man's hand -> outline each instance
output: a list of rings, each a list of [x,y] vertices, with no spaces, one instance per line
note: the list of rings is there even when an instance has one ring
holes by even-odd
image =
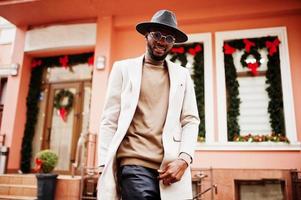
[[[159,179],[162,180],[164,185],[169,185],[178,181],[180,181],[188,165],[185,161],[181,159],[177,159],[167,165],[166,166],[163,170],[158,170],[159,174]]]

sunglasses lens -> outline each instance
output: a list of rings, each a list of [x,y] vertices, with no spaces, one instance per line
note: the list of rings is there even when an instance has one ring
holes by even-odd
[[[173,43],[174,41],[174,37],[170,35],[166,36],[166,39],[165,39],[167,43]]]
[[[154,39],[159,41],[160,39],[161,41],[162,34],[159,32],[153,32],[153,34],[152,34]]]

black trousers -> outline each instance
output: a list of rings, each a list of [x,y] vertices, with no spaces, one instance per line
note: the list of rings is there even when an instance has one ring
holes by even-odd
[[[122,200],[161,200],[160,195],[158,175],[159,175],[157,171],[154,169],[152,169],[140,166],[132,165],[126,165],[120,167],[118,173],[118,180],[121,191]]]

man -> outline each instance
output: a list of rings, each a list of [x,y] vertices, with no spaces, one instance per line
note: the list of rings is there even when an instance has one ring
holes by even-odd
[[[192,163],[195,143],[197,138],[199,120],[194,89],[188,70],[165,59],[174,44],[187,41],[187,35],[178,29],[175,15],[169,10],[159,10],[152,18],[150,22],[139,23],[136,27],[137,31],[145,36],[147,45],[146,51],[143,56],[114,63],[110,76],[107,94],[100,126],[99,145],[99,157],[100,165],[104,167],[98,185],[98,200],[113,200],[117,199],[128,200],[177,200],[192,199],[192,194],[190,164]]]

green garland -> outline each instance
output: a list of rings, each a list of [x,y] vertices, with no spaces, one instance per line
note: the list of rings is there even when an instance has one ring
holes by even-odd
[[[270,99],[268,106],[268,110],[270,117],[270,122],[273,132],[280,135],[285,136],[286,132],[284,118],[283,100],[282,97],[283,96],[282,89],[281,74],[280,65],[279,54],[279,50],[277,50],[277,52],[272,56],[268,55],[268,67],[266,75],[267,80],[265,82],[269,85],[266,90]]]
[[[194,82],[197,104],[200,119],[199,132],[199,141],[204,141],[205,135],[205,112],[204,91],[204,59],[203,44],[201,43],[190,43],[192,44],[187,44],[175,45],[170,54],[171,54],[171,61],[174,62],[178,59],[180,61],[182,66],[186,67],[187,61],[188,63],[186,53],[189,53],[194,56],[193,71],[193,73],[192,78]]]
[[[93,53],[83,53],[85,54],[68,55],[68,67],[71,67],[78,64],[87,63],[91,64],[93,63],[89,63],[89,58],[90,60],[93,56]],[[48,57],[44,58],[36,58],[36,60],[41,60],[42,62],[43,67],[50,67],[61,66],[60,59],[60,58],[65,57],[61,55],[61,56]]]
[[[282,91],[281,82],[281,76],[279,54],[279,50],[278,45],[274,53],[268,55],[268,59],[266,76],[267,80],[266,83],[269,84],[267,91],[270,99],[269,104],[268,110],[270,117],[270,124],[272,128],[274,134],[278,135],[285,136],[284,116],[283,109]],[[233,61],[233,56],[230,54],[224,54],[225,70],[226,79],[227,101],[227,112],[228,134],[228,140],[233,141],[235,137],[239,136],[240,130],[238,122],[240,100],[239,95],[238,89],[239,85],[237,81],[237,75],[235,67]],[[251,47],[251,51],[256,51],[259,49],[267,48],[267,42],[272,43],[279,39],[277,37],[267,36],[269,37],[254,38],[248,39],[255,45]],[[231,47],[240,50],[242,50],[246,47],[242,39],[237,40],[233,40],[225,42],[227,44]]]
[[[73,93],[68,90],[65,90],[63,89],[61,90],[55,95],[54,100],[54,107],[59,110],[59,109],[63,109],[62,108],[66,110],[67,111],[68,111],[72,108],[73,104],[73,100],[74,98]],[[67,98],[68,100],[66,105],[63,105],[62,102],[64,98]]]
[[[26,105],[27,105],[26,117],[26,121],[25,128],[22,141],[21,156],[21,171],[24,173],[29,173],[31,169],[32,146],[32,142],[34,137],[35,131],[35,126],[37,121],[37,117],[39,110],[38,103],[40,96],[42,81],[43,67],[38,67],[40,68],[34,68],[31,73],[31,77],[27,99]]]
[[[26,116],[26,121],[25,128],[22,141],[21,156],[20,168],[23,173],[29,173],[31,169],[32,147],[32,143],[34,136],[35,132],[35,128],[37,121],[37,116],[39,111],[38,102],[40,97],[42,81],[42,77],[44,69],[48,67],[61,66],[59,59],[64,56],[56,56],[54,57],[40,58],[36,58],[32,60],[32,69],[30,81],[28,94],[26,102],[27,107]],[[93,64],[93,53],[83,53],[85,54],[73,55],[68,55],[68,66],[71,67],[77,64],[86,63]]]
[[[239,106],[240,106],[241,101],[239,97],[239,84],[237,80],[237,76],[236,69],[233,62],[233,58],[232,55],[224,55],[225,71],[226,87],[226,91],[227,97],[226,95],[227,109],[227,124],[228,140],[232,140],[235,135],[239,135],[240,131],[240,127],[238,123],[238,117],[240,114]]]

